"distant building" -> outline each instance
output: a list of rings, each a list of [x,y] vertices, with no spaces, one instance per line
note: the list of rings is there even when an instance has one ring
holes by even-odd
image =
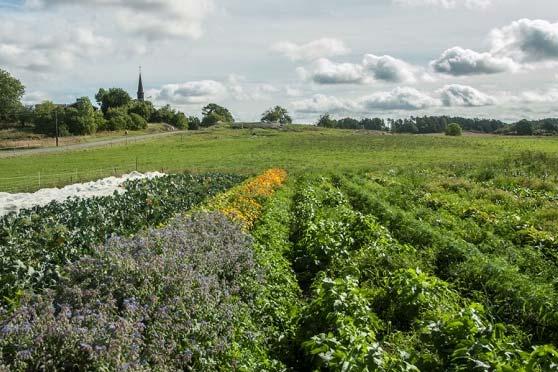
[[[144,92],[141,73],[141,68],[140,66],[139,78],[137,96],[137,100],[140,101],[144,101]]]

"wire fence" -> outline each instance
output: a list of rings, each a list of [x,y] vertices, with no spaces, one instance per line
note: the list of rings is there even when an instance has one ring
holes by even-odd
[[[0,178],[0,192],[32,192],[44,188],[61,187],[70,184],[86,182],[110,176],[118,176],[135,171],[140,171],[137,162],[134,164],[129,164],[114,166],[109,168],[105,168],[90,170],[83,170],[75,169],[72,171],[68,171],[56,173],[40,172],[28,175]]]

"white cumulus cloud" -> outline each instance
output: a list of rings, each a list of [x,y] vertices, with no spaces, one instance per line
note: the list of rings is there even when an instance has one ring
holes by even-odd
[[[414,88],[406,87],[398,87],[393,90],[388,92],[377,92],[359,99],[359,105],[364,108],[365,111],[384,110],[414,110],[423,109],[440,105],[440,101],[425,93],[421,92]]]
[[[340,113],[367,114],[385,111],[416,111],[445,106],[450,107],[477,107],[497,104],[499,100],[494,97],[469,86],[455,84],[446,86],[434,92],[423,92],[411,87],[398,87],[390,91],[380,91],[354,99],[348,99],[320,94],[315,95],[311,98],[292,102],[292,106],[296,112],[305,113]]]
[[[339,113],[353,111],[356,105],[348,100],[344,100],[331,96],[327,96],[322,94],[318,94],[308,99],[300,100],[292,102],[291,105],[296,112],[305,113]]]
[[[183,83],[165,85],[158,89],[148,91],[147,94],[152,96],[157,102],[172,103],[180,105],[189,104],[204,104],[210,101],[218,100],[227,95],[227,89],[222,83],[212,80],[202,80]]]
[[[479,53],[475,51],[458,47],[454,47],[443,52],[439,58],[431,62],[430,65],[435,72],[456,76],[484,74],[493,74],[508,71],[516,71],[519,67],[510,57],[496,57],[489,53]]]
[[[363,60],[363,66],[366,71],[372,74],[374,79],[389,82],[408,83],[412,83],[416,82],[415,73],[417,69],[404,61],[387,55],[382,56],[378,56],[371,54],[366,54]]]
[[[360,84],[366,82],[366,76],[364,72],[364,68],[359,64],[347,63],[337,63],[325,58],[321,58],[313,63],[309,70],[304,68],[300,68],[298,69],[300,76],[319,84]]]
[[[341,40],[333,38],[322,38],[303,44],[298,44],[293,42],[287,41],[278,42],[271,47],[272,51],[279,53],[287,57],[293,61],[312,61],[320,58],[337,56],[349,53],[350,51]]]
[[[509,57],[519,62],[531,63],[551,60],[558,61],[558,23],[554,23],[544,20],[539,20],[521,19],[501,28],[493,30],[490,36],[492,47],[491,51],[492,55]]]
[[[496,98],[480,91],[472,87],[458,84],[453,84],[451,85],[446,85],[440,90],[438,92],[442,101],[445,106],[460,106],[469,107],[488,106],[493,105],[497,103]]]
[[[79,59],[88,59],[112,51],[113,43],[111,39],[95,34],[92,30],[84,28],[77,28],[73,30],[72,34],[60,32],[53,32],[47,35],[36,34],[32,31],[33,25],[21,23],[16,27],[13,23],[8,21],[3,24],[1,29],[4,39],[0,43],[0,65],[37,72],[45,72],[73,67]]]

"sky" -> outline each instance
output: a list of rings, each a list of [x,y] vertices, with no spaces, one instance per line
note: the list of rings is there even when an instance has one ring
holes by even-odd
[[[168,0],[0,0],[0,66],[22,81],[26,87],[25,104],[35,104],[47,99],[59,103],[69,103],[82,96],[93,98],[99,88],[122,87],[135,97],[137,87],[138,69],[141,64],[146,96],[158,106],[169,104],[191,115],[199,115],[204,104],[214,102],[228,107],[237,120],[256,121],[266,109],[276,105],[286,106],[296,122],[313,123],[325,112],[337,117],[404,117],[422,115],[452,115],[495,118],[510,122],[524,118],[558,117],[558,0]]]

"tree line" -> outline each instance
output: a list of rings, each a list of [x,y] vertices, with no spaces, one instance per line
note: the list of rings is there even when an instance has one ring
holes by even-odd
[[[0,124],[16,125],[24,127],[31,126],[34,132],[52,136],[83,135],[93,134],[99,131],[138,130],[147,128],[148,123],[165,123],[180,129],[196,130],[202,127],[207,127],[221,122],[228,123],[234,122],[234,118],[228,109],[213,103],[207,105],[202,109],[202,120],[195,116],[188,116],[184,113],[168,105],[157,108],[149,101],[134,100],[125,90],[120,88],[100,89],[95,96],[98,107],[94,106],[89,97],[82,97],[70,104],[56,104],[51,101],[45,101],[36,105],[24,105],[21,100],[25,92],[25,88],[21,82],[6,71],[0,69]]]
[[[317,126],[327,128],[350,129],[363,129],[399,133],[425,134],[436,133],[446,133],[450,124],[456,124],[464,131],[499,134],[514,135],[558,135],[558,118],[551,118],[539,120],[524,120],[511,124],[507,124],[499,120],[493,119],[455,117],[449,116],[412,116],[408,118],[391,119],[375,118],[367,118],[357,119],[348,117],[339,119],[332,118],[330,114],[323,114],[316,123]]]

